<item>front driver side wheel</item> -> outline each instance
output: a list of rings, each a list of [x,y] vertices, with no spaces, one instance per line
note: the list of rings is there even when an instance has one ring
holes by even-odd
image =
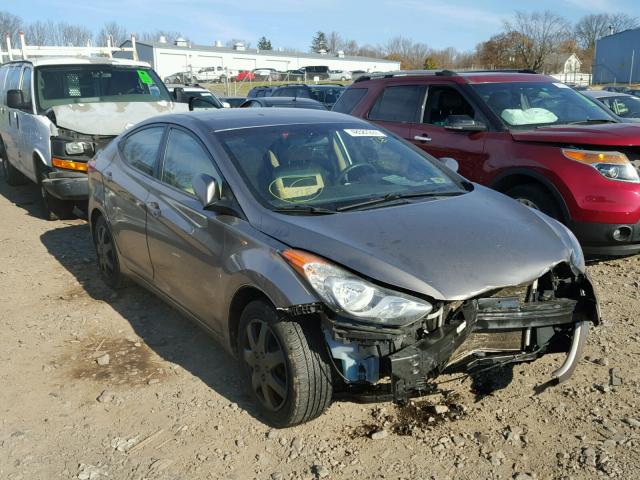
[[[541,187],[531,184],[526,184],[513,187],[506,192],[507,195],[524,205],[542,212],[554,219],[559,220],[560,218],[560,211],[553,197]]]
[[[310,320],[303,323],[291,320],[281,315],[270,305],[263,301],[252,301],[244,310],[241,316],[238,334],[238,351],[252,396],[262,415],[270,425],[281,428],[292,426],[309,421],[321,415],[331,402],[333,390],[331,370],[327,360],[326,349],[319,326]]]

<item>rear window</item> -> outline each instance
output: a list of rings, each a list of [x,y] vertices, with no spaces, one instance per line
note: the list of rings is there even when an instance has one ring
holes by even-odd
[[[339,98],[333,107],[332,110],[337,112],[350,114],[357,106],[364,97],[368,90],[369,89],[363,88],[350,88],[345,91]]]
[[[404,85],[400,86],[386,87],[369,113],[368,119],[395,122],[417,122],[419,117],[419,113],[421,109],[426,87],[418,85]]]

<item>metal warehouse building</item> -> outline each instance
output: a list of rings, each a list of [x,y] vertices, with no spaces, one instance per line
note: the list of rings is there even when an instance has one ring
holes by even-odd
[[[293,70],[308,66],[326,66],[330,69],[350,71],[361,70],[369,72],[399,70],[400,62],[365,57],[347,56],[340,54],[327,54],[309,53],[269,50],[245,49],[242,44],[238,44],[233,48],[222,47],[218,42],[216,46],[193,45],[181,39],[172,44],[162,40],[155,42],[136,41],[136,49],[140,60],[150,63],[162,78],[177,72],[191,71],[196,72],[202,68],[211,67],[220,67],[232,70],[252,70],[256,68],[273,68],[280,71]],[[131,47],[131,41],[127,40],[120,46],[125,47]]]
[[[596,49],[593,68],[593,83],[636,83],[640,82],[640,28],[628,30],[611,35],[603,37],[596,42]]]

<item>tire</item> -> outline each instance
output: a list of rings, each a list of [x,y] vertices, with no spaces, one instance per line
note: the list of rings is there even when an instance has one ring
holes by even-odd
[[[555,219],[560,221],[560,210],[555,200],[549,192],[541,186],[530,184],[526,184],[516,186],[506,191],[506,195],[531,208],[538,210]]]
[[[42,182],[46,177],[41,168],[37,168],[38,174],[40,193],[40,204],[41,214],[44,219],[51,221],[75,218],[73,211],[74,203],[69,201],[64,201],[53,196],[46,191]]]
[[[4,178],[8,185],[13,186],[23,185],[23,184],[27,183],[27,178],[17,169],[11,164],[4,148],[4,144],[0,143],[0,157],[2,160],[2,167]]]
[[[93,239],[97,260],[97,265],[102,279],[111,289],[118,289],[125,286],[125,279],[121,272],[120,268],[118,255],[111,231],[104,217],[100,215],[95,224],[93,230]]]
[[[321,415],[331,403],[333,390],[331,369],[328,362],[324,340],[318,327],[310,322],[301,323],[283,317],[270,305],[263,301],[252,301],[242,312],[238,334],[238,351],[251,394],[262,415],[270,425],[279,428],[289,427],[309,421]]]

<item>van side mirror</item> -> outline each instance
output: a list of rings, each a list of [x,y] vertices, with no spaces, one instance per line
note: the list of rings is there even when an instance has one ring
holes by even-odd
[[[443,157],[439,159],[446,167],[455,172],[458,172],[459,166],[458,162],[454,159],[449,157]]]
[[[444,126],[445,129],[454,131],[469,132],[478,132],[487,130],[487,126],[482,122],[474,119],[467,115],[449,115],[446,119]]]
[[[193,189],[195,194],[200,201],[205,210],[217,203],[220,199],[220,188],[216,180],[211,176],[204,174],[200,174],[193,177],[192,183]]]
[[[22,90],[16,89],[12,89],[7,91],[6,98],[6,103],[7,107],[15,109],[22,109],[25,107],[24,102],[24,94]]]

